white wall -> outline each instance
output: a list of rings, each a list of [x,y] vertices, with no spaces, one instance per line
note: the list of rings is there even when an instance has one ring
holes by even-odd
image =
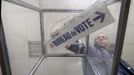
[[[20,0],[34,6],[39,7],[39,1],[41,0]]]
[[[61,9],[86,9],[87,8],[95,2],[98,0],[53,0],[55,1],[51,0],[41,0],[43,7],[43,8],[48,9],[48,8]]]

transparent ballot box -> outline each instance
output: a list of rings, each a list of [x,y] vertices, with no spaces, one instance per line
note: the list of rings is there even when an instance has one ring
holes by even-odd
[[[5,35],[6,44],[7,48],[7,53],[9,57],[10,70],[12,75],[112,75],[121,74],[118,70],[123,43],[124,38],[130,2],[130,0],[2,0],[2,14],[3,32]]]

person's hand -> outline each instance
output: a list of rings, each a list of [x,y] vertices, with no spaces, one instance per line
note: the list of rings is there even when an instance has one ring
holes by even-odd
[[[55,31],[50,33],[50,34],[51,39],[50,37],[49,42],[48,46],[51,48],[54,48],[54,46],[52,42],[50,42],[50,40],[54,38],[60,34],[60,29],[59,29],[55,30]]]
[[[65,47],[66,49],[70,47],[70,45],[66,45]]]
[[[51,38],[53,38],[59,35],[60,33],[60,29],[57,29],[57,30],[51,33],[50,32]]]
[[[51,42],[49,45],[50,48],[54,48],[54,46]]]

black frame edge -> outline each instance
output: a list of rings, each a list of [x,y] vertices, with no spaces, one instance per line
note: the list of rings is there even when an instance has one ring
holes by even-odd
[[[8,50],[7,49],[5,37],[3,27],[2,20],[2,16],[0,16],[0,62],[2,73],[2,75],[12,75],[11,72],[10,64],[9,61]],[[0,2],[0,8],[1,6],[0,10],[3,10],[2,9],[2,0]],[[1,12],[2,12],[3,11],[1,11]]]
[[[112,73],[111,75],[117,75],[118,70],[120,62],[121,55],[123,46],[124,40],[126,29],[128,17],[129,11],[131,0],[121,0],[121,7],[119,19],[118,28],[116,40],[115,50],[113,62]]]

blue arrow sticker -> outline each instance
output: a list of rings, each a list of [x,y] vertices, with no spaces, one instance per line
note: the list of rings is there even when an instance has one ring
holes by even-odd
[[[100,23],[102,23],[103,22],[105,17],[105,13],[96,11],[97,12],[93,13],[99,15],[93,19],[94,22],[100,19],[101,19]]]

